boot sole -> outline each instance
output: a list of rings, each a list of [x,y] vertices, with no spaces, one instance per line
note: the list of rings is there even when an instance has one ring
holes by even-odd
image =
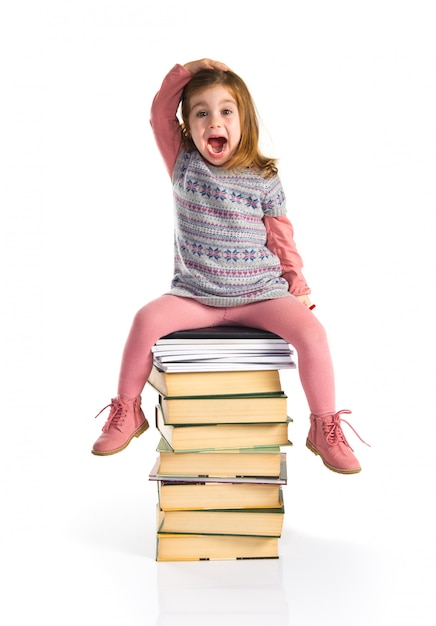
[[[336,473],[345,474],[355,474],[361,472],[361,467],[357,468],[345,469],[337,468],[333,466],[326,462],[319,450],[307,439],[306,442],[306,447],[317,456],[319,455],[325,466],[332,471]]]
[[[138,437],[146,431],[149,427],[147,420],[142,426],[138,428],[124,444],[118,448],[111,450],[107,451],[91,450],[92,454],[99,456],[107,456],[115,454],[120,452],[127,447],[134,437]]]

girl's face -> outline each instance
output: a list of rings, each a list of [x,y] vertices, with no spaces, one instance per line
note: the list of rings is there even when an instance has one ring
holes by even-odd
[[[238,108],[235,100],[229,91],[222,85],[217,85],[195,94],[190,98],[190,110],[188,122],[192,139],[196,147],[204,159],[216,166],[223,166],[231,159],[238,147],[241,136],[241,128]]]

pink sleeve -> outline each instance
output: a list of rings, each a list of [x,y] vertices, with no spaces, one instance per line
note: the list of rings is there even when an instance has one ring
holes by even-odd
[[[150,118],[150,123],[155,137],[156,143],[165,163],[168,173],[172,176],[175,164],[182,145],[180,126],[177,116],[177,112],[184,87],[193,75],[181,65],[176,64],[164,79],[160,89],[154,98],[151,109]]]
[[[286,215],[276,217],[266,216],[263,218],[267,233],[267,246],[279,259],[283,270],[282,275],[289,284],[289,291],[294,295],[306,295],[312,293],[309,288],[302,273],[303,262],[297,250],[293,237],[294,232],[293,227]]]

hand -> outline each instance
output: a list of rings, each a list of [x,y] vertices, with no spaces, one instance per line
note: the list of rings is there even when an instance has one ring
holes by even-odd
[[[311,305],[311,303],[310,298],[306,295],[301,295],[297,296],[294,296],[307,307],[309,308]]]
[[[195,61],[189,62],[184,65],[185,69],[194,74],[204,69],[215,69],[224,71],[228,71],[230,69],[224,63],[210,59],[206,58]]]

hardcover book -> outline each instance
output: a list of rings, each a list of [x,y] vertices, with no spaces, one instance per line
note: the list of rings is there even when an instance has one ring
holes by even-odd
[[[180,398],[159,396],[159,402],[165,423],[174,425],[181,424],[199,424],[273,422],[287,422],[287,397],[282,391],[269,394],[202,396]]]
[[[255,340],[267,342],[275,341],[284,342],[282,338],[274,333],[261,329],[243,326],[232,326],[216,326],[176,331],[161,338],[156,343],[160,344],[169,343],[176,341],[189,343],[193,340],[210,342],[212,340],[216,341],[229,340],[237,341],[244,340]]]
[[[287,484],[287,474],[286,453],[280,453],[280,471],[278,477],[264,476],[260,474],[254,476],[238,475],[234,476],[186,475],[164,475],[159,472],[160,462],[159,456],[149,474],[149,480],[154,481],[162,481],[166,482],[170,481],[176,483],[184,483],[184,484],[201,482],[210,483],[219,483],[270,484],[278,484],[283,485]]]
[[[281,484],[226,482],[207,482],[203,481],[193,482],[158,481],[158,498],[160,508],[165,511],[169,510],[240,509],[265,508],[281,508],[283,500]]]
[[[165,534],[157,533],[156,561],[182,561],[231,559],[278,558],[278,538],[274,537],[241,536],[223,535],[199,535]]]
[[[159,454],[159,462],[158,473],[165,476],[177,475],[210,476],[263,476],[278,477],[280,473],[281,452],[279,446],[256,448],[236,448],[223,451],[219,450],[200,450],[192,452],[174,451],[162,436],[156,449]]]
[[[275,393],[281,391],[281,383],[278,369],[265,370],[215,371],[183,372],[164,372],[154,365],[147,382],[163,396],[169,397],[198,396],[229,394]]]
[[[218,449],[266,447],[288,445],[288,425],[290,421],[289,417],[286,422],[266,423],[246,423],[186,425],[171,425],[165,423],[159,404],[156,408],[156,425],[159,431],[173,449],[189,451],[201,449]]]
[[[162,510],[157,504],[157,528],[159,533],[222,535],[226,534],[235,535],[247,535],[280,537],[282,532],[284,517],[284,506],[264,509],[260,508],[252,509],[208,510]]]

